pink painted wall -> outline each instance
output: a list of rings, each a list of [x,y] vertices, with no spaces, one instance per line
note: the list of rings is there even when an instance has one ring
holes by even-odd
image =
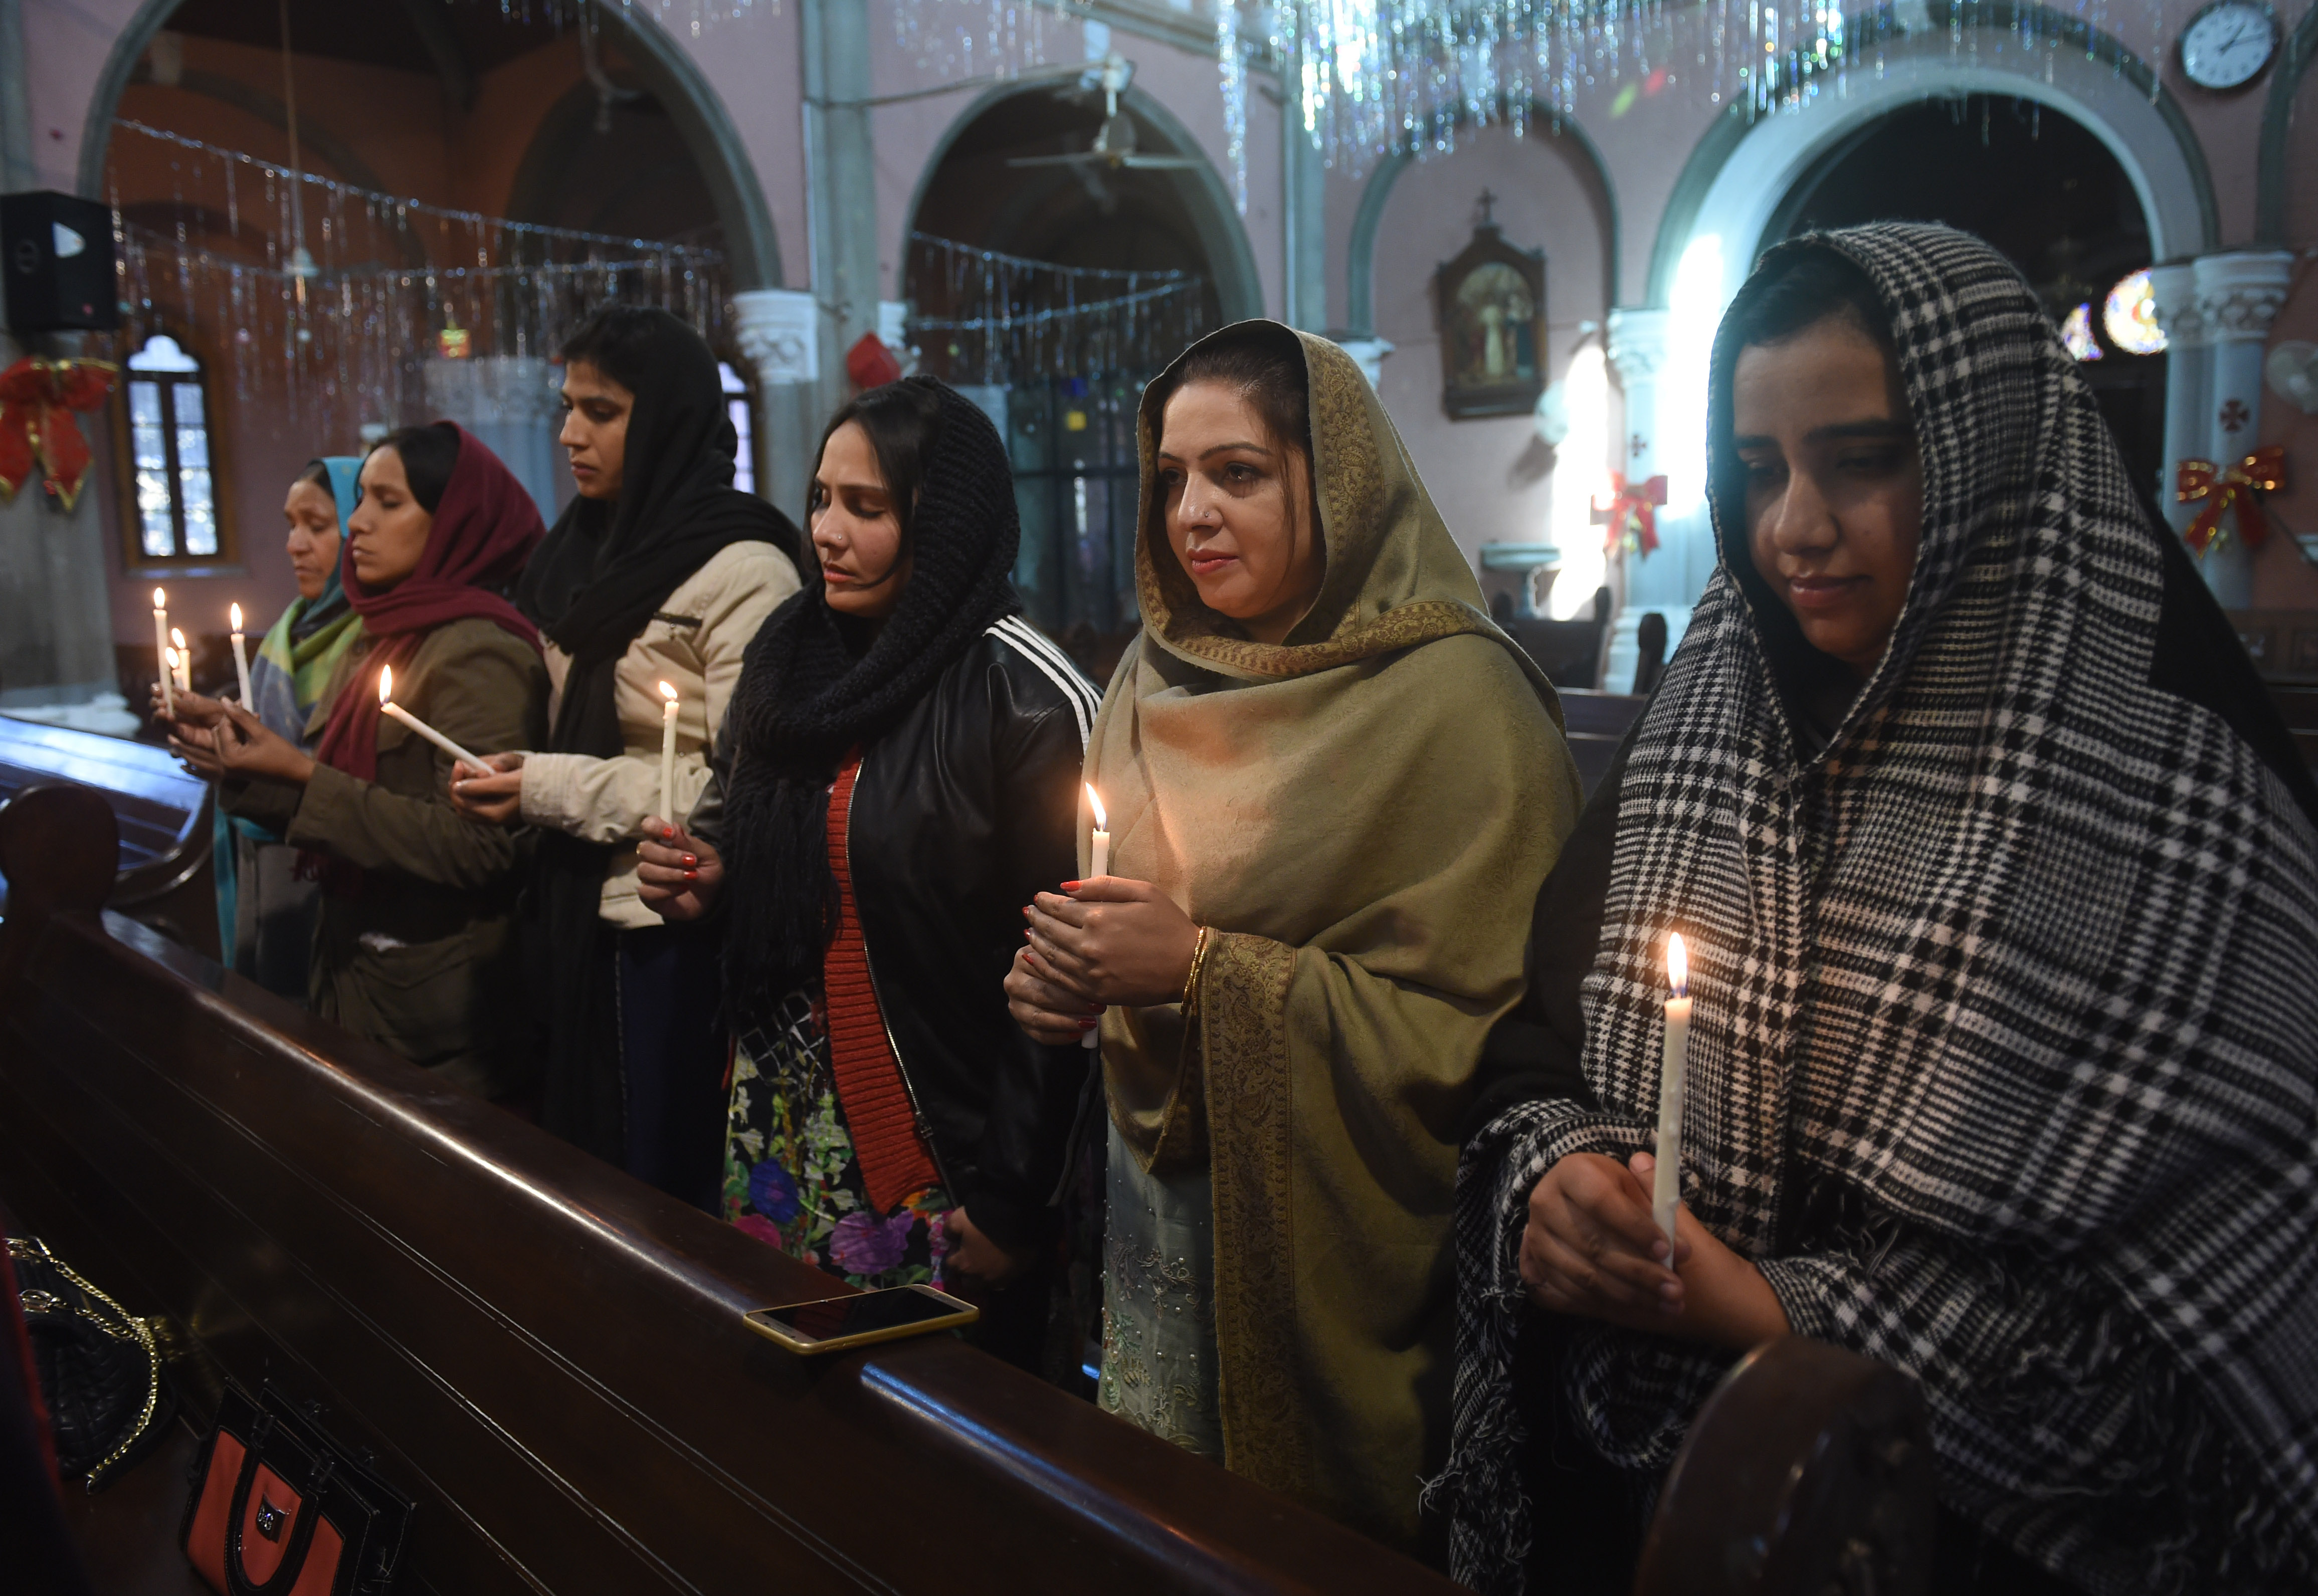
[[[1466,247],[1478,217],[1477,196],[1485,186],[1499,198],[1494,213],[1508,243],[1547,251],[1548,366],[1551,380],[1564,376],[1584,321],[1594,322],[1595,341],[1611,303],[1603,256],[1607,227],[1585,156],[1568,141],[1541,135],[1517,139],[1506,130],[1491,128],[1462,142],[1455,153],[1408,166],[1392,187],[1378,233],[1373,272],[1376,334],[1396,345],[1384,366],[1379,393],[1447,525],[1469,555],[1483,542],[1550,542],[1547,525],[1555,462],[1527,416],[1451,420],[1442,408],[1442,372],[1432,282],[1436,267]]]

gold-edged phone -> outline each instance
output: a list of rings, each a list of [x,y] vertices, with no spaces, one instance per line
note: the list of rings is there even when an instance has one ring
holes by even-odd
[[[811,1356],[967,1325],[979,1319],[979,1308],[926,1285],[913,1285],[753,1310],[743,1316],[750,1329],[796,1353]]]

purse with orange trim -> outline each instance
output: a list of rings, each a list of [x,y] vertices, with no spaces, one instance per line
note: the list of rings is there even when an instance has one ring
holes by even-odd
[[[368,1456],[345,1448],[268,1381],[256,1402],[229,1383],[215,1424],[195,1459],[183,1535],[184,1548],[197,1573],[218,1596],[384,1596],[393,1586],[414,1502],[388,1488],[369,1466]]]

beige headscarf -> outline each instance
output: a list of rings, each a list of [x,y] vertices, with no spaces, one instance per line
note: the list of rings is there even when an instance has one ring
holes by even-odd
[[[1452,1278],[1447,1248],[1460,1120],[1488,1027],[1519,1000],[1533,901],[1582,801],[1551,686],[1480,610],[1478,588],[1362,372],[1336,345],[1270,323],[1243,323],[1212,338],[1273,337],[1300,348],[1308,375],[1315,484],[1328,567],[1316,605],[1280,645],[1257,644],[1204,605],[1167,544],[1153,469],[1169,374],[1152,385],[1139,417],[1145,504],[1136,557],[1145,628],[1108,688],[1087,767],[1110,811],[1112,874],[1155,882],[1214,936],[1193,1006],[1110,1011],[1102,1034],[1108,1100],[1120,1134],[1148,1170],[1211,1165],[1222,1427],[1228,1467],[1390,1541],[1415,1543],[1419,1479],[1445,1456]]]

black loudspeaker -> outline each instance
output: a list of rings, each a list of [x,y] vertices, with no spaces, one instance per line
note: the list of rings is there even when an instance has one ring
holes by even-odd
[[[65,330],[112,330],[118,324],[114,245],[112,213],[103,203],[54,191],[39,191],[0,196],[0,274],[4,274],[7,324],[17,334]]]

